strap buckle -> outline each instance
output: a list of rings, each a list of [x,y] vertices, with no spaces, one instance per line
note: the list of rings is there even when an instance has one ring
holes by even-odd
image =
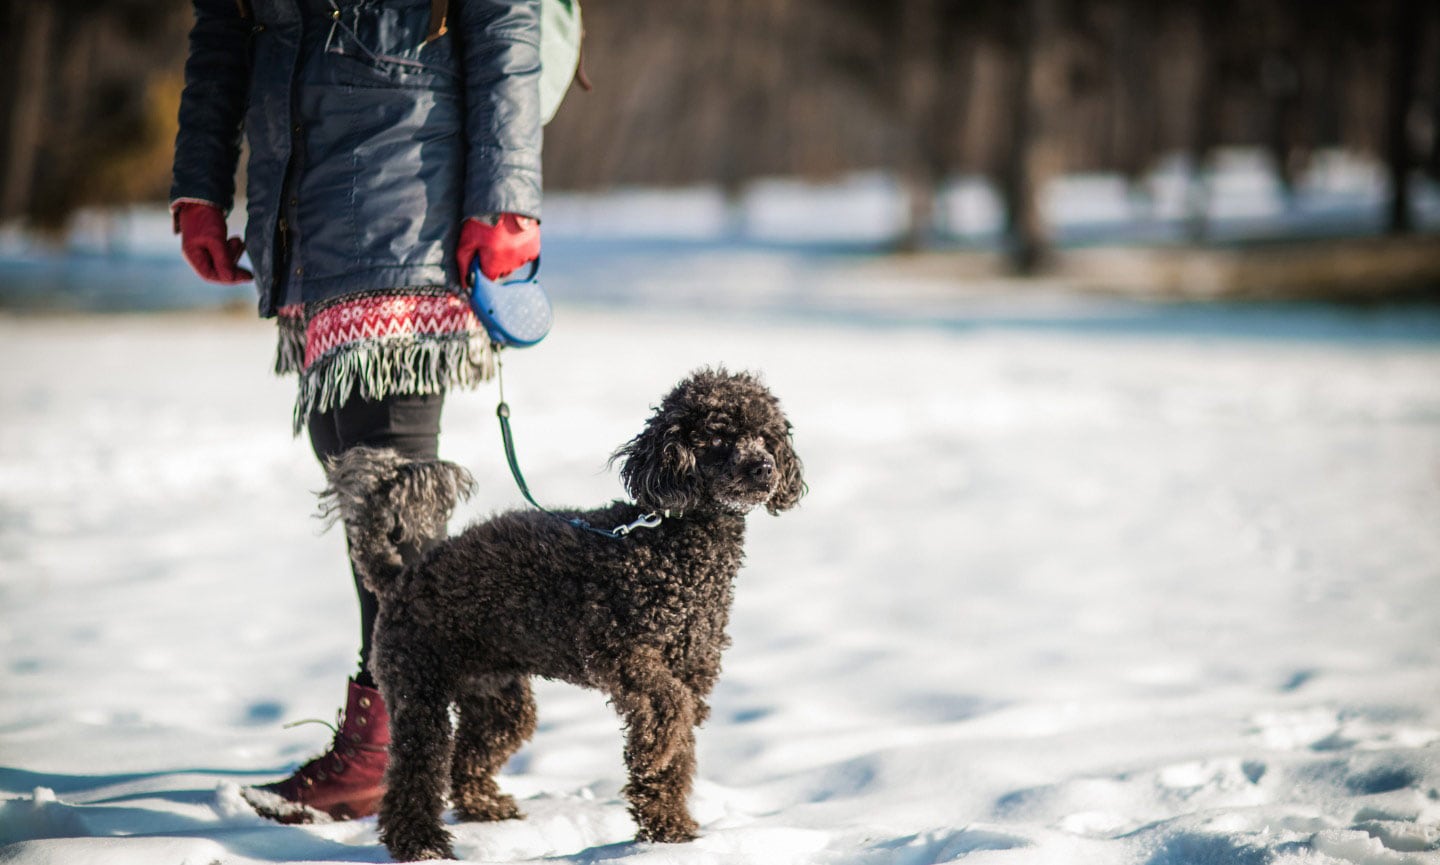
[[[654,512],[650,512],[641,515],[635,520],[630,523],[615,527],[612,531],[614,535],[624,537],[637,528],[656,528],[661,524],[662,518],[660,514]]]

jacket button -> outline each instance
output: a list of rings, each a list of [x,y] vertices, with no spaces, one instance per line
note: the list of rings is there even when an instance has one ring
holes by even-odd
[[[297,276],[303,275],[303,267],[297,266],[294,271]]]
[[[341,17],[341,13],[339,9],[332,10],[332,19],[338,21]]]
[[[266,28],[264,24],[255,24],[252,28],[252,33],[257,34],[265,32]]]
[[[292,197],[289,202],[290,206],[294,207],[299,205],[298,197]]]

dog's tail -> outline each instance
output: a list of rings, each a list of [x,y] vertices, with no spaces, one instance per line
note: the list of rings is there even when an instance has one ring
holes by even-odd
[[[473,493],[475,482],[467,470],[451,462],[439,460],[411,460],[390,449],[354,447],[327,461],[328,486],[320,495],[320,514],[331,526],[338,520],[345,523],[351,557],[367,589],[383,597],[405,567],[418,560],[425,549],[444,537],[447,521],[457,502]]]

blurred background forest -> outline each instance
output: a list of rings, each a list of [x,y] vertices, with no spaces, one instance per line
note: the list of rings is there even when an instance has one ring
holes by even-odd
[[[1287,190],[1315,153],[1340,149],[1383,165],[1388,184],[1381,224],[1396,234],[1414,229],[1408,177],[1440,178],[1440,3],[1427,0],[1037,0],[979,3],[956,0],[589,0],[584,65],[595,91],[573,92],[546,133],[546,183],[550,191],[711,184],[736,199],[758,178],[788,177],[821,183],[859,171],[884,171],[902,188],[908,214],[895,245],[915,249],[943,242],[947,230],[936,192],[956,176],[984,178],[1003,205],[1003,248],[1021,271],[1042,264],[1052,237],[1043,200],[1047,182],[1069,172],[1106,172],[1128,180],[1137,199],[1148,194],[1141,180],[1162,158],[1182,156],[1193,177],[1187,233],[1193,241],[1206,238],[1206,169],[1218,148],[1244,146],[1264,153]],[[78,208],[165,200],[191,8],[185,0],[8,0],[0,36],[0,222],[58,231]]]

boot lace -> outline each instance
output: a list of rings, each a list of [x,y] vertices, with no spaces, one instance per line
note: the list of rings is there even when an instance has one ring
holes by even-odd
[[[282,729],[290,729],[307,724],[319,724],[330,729],[333,735],[338,738],[340,735],[339,725],[342,719],[343,711],[337,709],[336,718],[336,723],[332,724],[326,720],[312,718],[299,720],[287,723],[282,725]]]
[[[344,757],[353,756],[355,751],[383,751],[386,747],[362,743],[353,739],[346,739],[342,732],[344,709],[337,709],[335,724],[316,718],[302,719],[282,725],[282,729],[291,729],[307,724],[317,724],[327,727],[332,733],[332,741],[328,749],[303,763],[298,769],[296,774],[307,779],[324,780],[326,776],[326,760],[331,761],[328,767],[332,773],[344,771],[347,766]]]

